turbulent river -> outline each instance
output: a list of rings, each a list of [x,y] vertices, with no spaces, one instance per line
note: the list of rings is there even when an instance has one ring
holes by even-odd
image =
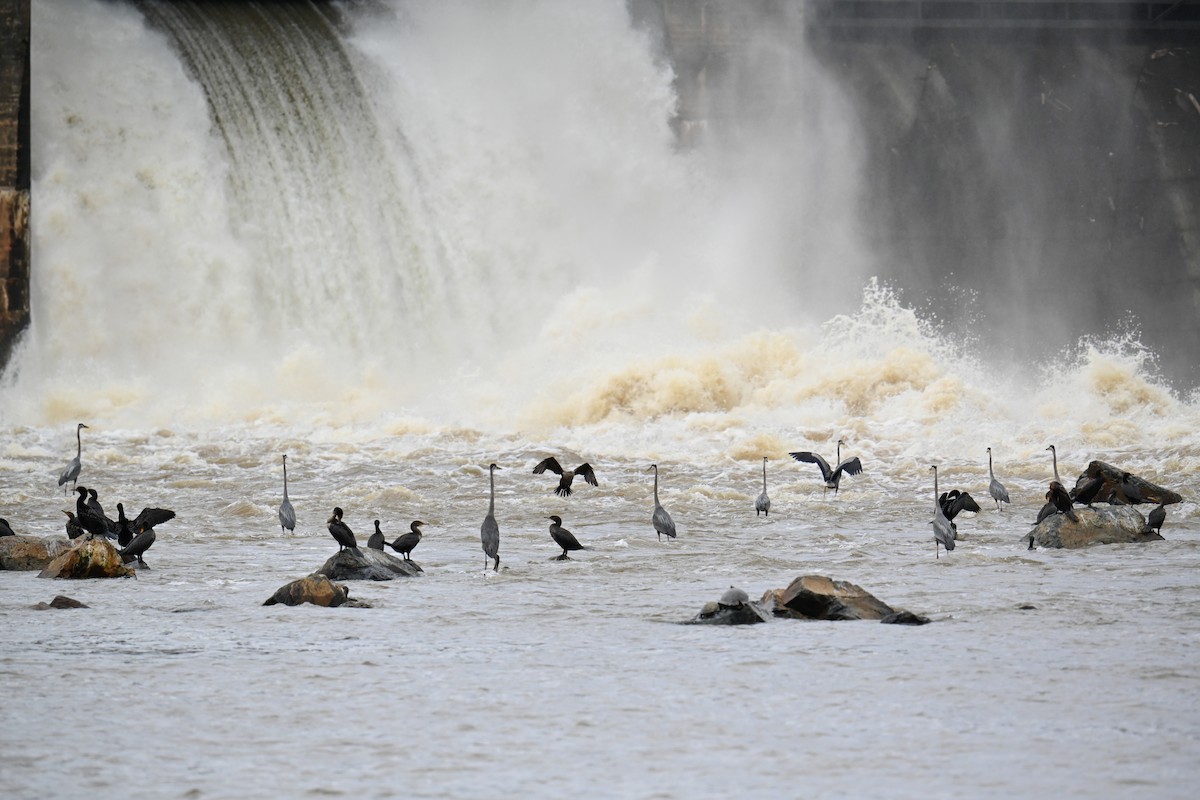
[[[135,580],[61,582],[0,571],[1,793],[6,797],[741,797],[816,796],[1191,797],[1200,774],[1200,505],[1200,398],[1167,385],[1132,329],[1091,337],[1039,364],[1015,363],[875,279],[850,230],[809,215],[787,237],[818,281],[771,263],[760,210],[788,198],[732,178],[720,155],[672,144],[670,75],[619,3],[371,3],[301,20],[304,37],[276,19],[209,23],[196,5],[62,2],[34,5],[34,324],[0,385],[0,513],[19,534],[59,536],[72,499],[55,485],[83,421],[81,485],[96,488],[107,509],[173,508]],[[1027,551],[1026,536],[1051,477],[1050,443],[1067,483],[1098,458],[1180,492],[1157,543]],[[781,621],[739,629],[679,625],[733,584],[755,598],[804,574],[830,575],[934,620],[926,627]],[[263,607],[276,588],[319,567],[337,548],[324,523],[336,504],[363,544],[377,518],[390,539],[421,518],[420,577],[350,587],[370,608]],[[984,510],[960,515],[958,548],[933,559],[931,464],[945,488],[970,490]],[[865,469],[826,495],[815,466],[790,459],[793,449],[833,455],[838,438]],[[594,466],[599,482],[562,499],[532,466],[546,456]],[[485,570],[479,538],[494,461],[501,570]],[[679,539],[659,542],[651,525],[654,463]],[[553,513],[590,548],[562,563],[547,530]],[[987,447],[1014,502],[1000,512],[988,498]],[[280,532],[284,453],[297,528]],[[58,593],[86,602],[86,610],[33,611]],[[771,515],[754,515],[766,455]],[[803,134],[817,137],[839,117],[829,97],[823,122]],[[832,162],[852,180],[854,159],[842,153]]]

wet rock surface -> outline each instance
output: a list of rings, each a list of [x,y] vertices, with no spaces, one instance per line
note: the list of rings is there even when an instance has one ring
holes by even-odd
[[[1039,547],[1072,549],[1102,544],[1139,543],[1164,540],[1157,532],[1145,530],[1146,519],[1135,507],[1124,505],[1095,507],[1077,506],[1073,509],[1078,521],[1074,523],[1063,514],[1053,514],[1036,525],[1026,538],[1032,537],[1034,544]]]
[[[418,563],[393,556],[383,551],[369,548],[358,548],[353,550],[345,549],[331,556],[314,574],[323,575],[333,580],[369,580],[382,581],[391,580],[397,577],[415,577],[423,572]]]

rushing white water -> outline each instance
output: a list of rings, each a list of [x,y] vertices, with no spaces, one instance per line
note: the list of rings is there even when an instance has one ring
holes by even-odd
[[[345,32],[320,15],[265,23],[251,37],[184,4],[157,4],[154,26],[126,5],[63,1],[34,7],[34,323],[0,389],[0,512],[20,534],[58,535],[69,503],[53,480],[74,452],[74,423],[84,420],[82,484],[98,488],[104,503],[175,508],[136,581],[51,584],[28,573],[0,572],[5,693],[0,790],[6,797],[364,795],[441,797],[602,795],[680,797],[848,792],[855,795],[1191,796],[1200,731],[1195,662],[1200,515],[1192,489],[1200,464],[1200,400],[1171,392],[1133,333],[1086,341],[1037,365],[998,364],[868,274],[874,255],[852,247],[856,166],[850,117],[819,89],[795,153],[780,147],[778,175],[818,175],[823,181],[779,181],[747,150],[678,150],[671,136],[671,74],[618,3],[421,2],[352,9]],[[1180,491],[1159,544],[1027,552],[1023,536],[1045,493],[1051,441],[1068,481],[1096,457]],[[937,622],[918,630],[849,623],[722,629],[674,626],[733,583],[755,595],[810,572],[846,579]],[[315,569],[334,549],[323,520],[339,504],[362,541],[376,517],[392,538],[418,517],[427,522],[421,579],[351,587],[374,609],[263,608],[260,603],[284,582]],[[958,520],[963,537],[955,552],[931,560],[929,465],[939,463],[944,486],[972,490],[986,510]],[[812,448],[831,458],[839,437],[867,468],[826,497],[814,466],[791,461],[787,451]],[[601,483],[561,500],[530,467],[547,454],[595,465]],[[503,570],[485,574],[477,535],[494,460]],[[681,531],[678,542],[658,543],[650,526],[651,461],[662,466],[662,498]],[[560,564],[545,527],[555,513],[592,549]],[[1003,513],[986,508],[987,446],[1015,502]],[[284,452],[299,522],[293,536],[277,529]],[[90,604],[90,610],[34,612],[28,606],[62,592]],[[771,517],[752,514],[767,454]],[[784,231],[787,204],[807,210]]]

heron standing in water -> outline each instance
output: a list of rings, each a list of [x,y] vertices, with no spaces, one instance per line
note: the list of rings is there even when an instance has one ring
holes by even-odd
[[[861,462],[858,457],[849,458],[844,461],[839,460],[841,447],[845,444],[840,438],[837,443],[836,467],[831,468],[828,462],[816,452],[806,451],[791,452],[790,455],[797,461],[817,464],[821,472],[824,483],[823,495],[831,488],[837,495],[843,473],[849,475],[859,475],[863,470]]]
[[[296,518],[294,509],[289,499],[287,481],[287,454],[282,455],[283,469],[283,499],[278,510],[278,516],[281,526],[281,532],[286,531],[293,532],[296,524]]]
[[[768,457],[764,456],[762,468],[763,470],[763,488],[761,494],[756,498],[755,502],[756,516],[763,514],[769,516],[769,512],[771,503],[767,493],[767,483],[766,468]]]
[[[494,471],[501,468],[494,463],[490,463],[489,468],[490,494],[488,511],[481,526],[481,540],[482,548],[485,554],[485,571],[487,567],[488,559],[494,559],[493,571],[498,572],[499,558],[498,554],[499,546],[499,529],[494,514],[495,491],[494,486]]]
[[[937,465],[930,466],[934,479],[934,494],[935,516],[931,523],[934,531],[935,545],[935,559],[940,557],[938,547],[939,543],[949,552],[955,548],[955,534],[951,523],[944,513],[938,490],[938,480]]]
[[[81,471],[81,429],[89,427],[83,423],[77,423],[77,454],[62,471],[58,479],[58,486],[64,486],[64,492],[66,492],[65,485],[69,481],[72,485],[72,491],[76,486],[77,478]]]
[[[675,525],[669,513],[662,506],[659,500],[658,487],[658,468],[656,464],[652,464],[649,469],[654,471],[654,510],[652,516],[652,522],[660,541],[664,534],[671,540],[677,537]]]
[[[1001,503],[1010,504],[1009,494],[1003,484],[997,480],[994,474],[993,465],[992,448],[988,446],[987,450],[989,462],[989,474],[990,478],[989,489],[989,493],[995,501],[997,506],[997,510],[1002,511]]]

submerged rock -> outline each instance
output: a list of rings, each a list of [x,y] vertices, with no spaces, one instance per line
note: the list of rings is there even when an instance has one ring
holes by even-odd
[[[1079,522],[1072,522],[1063,514],[1053,514],[1039,523],[1024,537],[1041,547],[1070,549],[1099,544],[1136,543],[1164,540],[1162,536],[1153,531],[1145,531],[1146,520],[1140,512],[1128,504],[1115,506],[1093,507],[1076,506],[1073,510]]]
[[[770,613],[762,608],[759,604],[752,602],[743,590],[731,587],[723,593],[719,601],[706,603],[699,613],[686,624],[735,625],[754,624],[770,621]]]
[[[61,595],[56,595],[49,603],[41,602],[31,607],[35,610],[62,609],[79,608],[88,608],[89,606],[72,598]]]
[[[136,574],[133,570],[125,565],[119,552],[110,542],[104,539],[78,539],[70,549],[53,559],[39,574],[39,578],[51,578],[74,579],[128,577]]]
[[[328,559],[314,574],[325,576],[333,580],[371,580],[382,581],[391,580],[397,577],[414,577],[424,572],[420,566],[415,562],[393,556],[383,551],[369,548],[343,549]]]
[[[326,607],[337,607],[349,601],[349,587],[335,583],[322,574],[314,574],[291,582],[278,589],[263,605],[282,604],[292,606],[308,603]]]
[[[881,619],[881,624],[918,625],[924,625],[932,621],[928,618],[906,610],[899,610]]]
[[[772,608],[775,616],[802,619],[827,620],[882,620],[897,611],[856,585],[845,581],[837,581],[824,576],[802,576],[797,578],[785,589],[769,590],[763,595],[762,602]]]
[[[65,537],[41,537],[26,535],[0,536],[0,570],[28,571],[44,569],[55,558],[72,547],[73,542]]]

